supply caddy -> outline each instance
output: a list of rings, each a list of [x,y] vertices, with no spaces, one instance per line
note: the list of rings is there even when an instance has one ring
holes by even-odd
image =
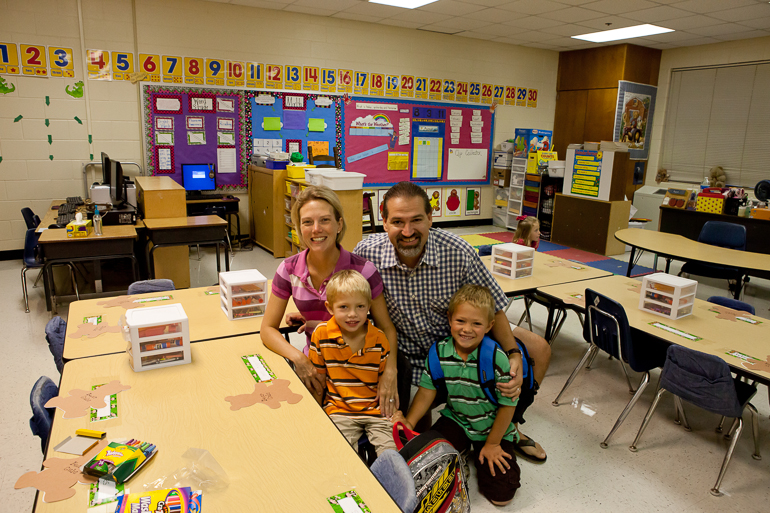
[[[507,278],[514,279],[522,278],[531,276],[533,272],[533,265],[535,249],[531,247],[521,245],[514,243],[492,245],[492,263],[491,270],[492,274]]]
[[[696,281],[664,273],[657,273],[643,277],[640,298],[639,309],[671,319],[678,319],[692,314],[697,285]]]
[[[221,308],[230,320],[250,318],[264,315],[268,301],[267,288],[267,279],[258,271],[254,269],[236,271],[220,272],[219,277]]]
[[[181,304],[171,304],[160,306],[128,310],[121,320],[124,336],[128,342],[127,352],[129,356],[129,362],[133,370],[137,372],[190,363],[191,359],[188,318]]]

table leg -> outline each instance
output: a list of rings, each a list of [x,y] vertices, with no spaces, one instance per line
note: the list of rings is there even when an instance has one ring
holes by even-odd
[[[635,257],[636,248],[635,246],[631,246],[631,248],[627,271],[626,277],[631,277],[631,273],[633,265],[634,255]]]
[[[44,293],[46,301],[46,305],[47,311],[52,311],[51,289],[49,281],[49,276],[50,266],[45,264],[42,271],[43,275]]]
[[[147,260],[149,279],[155,279],[154,258],[153,253],[157,246],[158,245],[153,245],[153,247],[149,249],[149,241],[148,243]]]
[[[654,256],[653,271],[656,272],[657,272],[657,264],[658,260],[658,256],[657,252]]]
[[[97,294],[103,292],[103,284],[101,270],[101,260],[95,258],[94,263],[94,268],[95,290]]]
[[[216,256],[217,270],[217,274],[218,276],[221,271],[220,256],[220,241],[215,244]],[[227,251],[226,248],[225,251]]]
[[[225,265],[226,271],[230,271],[229,255],[229,251],[227,242],[225,240],[224,245],[225,261]]]
[[[554,309],[552,304],[549,304],[548,309],[548,313],[547,320],[545,328],[544,337],[546,341],[550,342],[550,332],[552,328],[554,317]]]
[[[670,266],[672,259],[670,258],[666,258],[666,262],[665,273],[669,273]]]

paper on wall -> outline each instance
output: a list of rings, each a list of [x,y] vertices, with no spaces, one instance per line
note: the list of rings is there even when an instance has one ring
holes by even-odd
[[[450,121],[450,126],[453,127],[461,127],[462,123],[461,121]]]
[[[329,141],[307,141],[307,146],[312,149],[314,155],[332,155],[329,151]]]
[[[206,141],[205,132],[199,131],[188,131],[187,134],[188,141],[188,145],[205,145]]]
[[[408,170],[409,154],[408,152],[388,152],[387,170],[391,171],[395,171]]]
[[[453,134],[458,133],[458,135],[460,131],[460,127],[458,126],[454,126],[450,127]]]
[[[481,116],[481,110],[477,109],[474,109],[473,112],[473,116]]]
[[[181,108],[181,101],[177,98],[156,98],[156,110],[163,111],[179,111]]]
[[[218,141],[218,145],[235,145],[234,137],[234,133],[222,132],[217,132]]]
[[[230,99],[221,98],[217,97],[217,111],[222,112],[234,112],[234,100]]]
[[[173,132],[165,133],[160,132],[156,132],[156,145],[173,145],[174,143],[173,136]]]
[[[483,121],[482,116],[473,115],[471,121]]]
[[[158,166],[159,170],[170,170],[172,169],[171,165],[172,161],[171,155],[172,149],[170,148],[158,148]]]
[[[236,148],[217,148],[217,173],[236,173],[237,169]]]

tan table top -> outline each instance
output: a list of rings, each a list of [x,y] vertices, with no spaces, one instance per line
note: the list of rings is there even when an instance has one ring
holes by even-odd
[[[679,235],[648,230],[632,229],[623,229],[615,233],[615,238],[626,244],[662,255],[688,261],[692,260],[736,267],[744,269],[769,271],[770,267],[770,255],[723,248],[694,241]]]
[[[578,283],[571,283],[539,288],[539,292],[562,300],[569,304],[585,305],[583,297],[586,288],[590,288],[615,300],[623,306],[631,326],[661,339],[693,349],[718,356],[734,367],[741,367],[747,372],[758,376],[766,382],[770,380],[770,372],[754,368],[736,357],[726,354],[729,351],[736,351],[763,361],[770,359],[770,320],[760,318],[747,313],[740,316],[759,321],[759,325],[741,321],[717,318],[719,313],[711,310],[715,305],[696,298],[692,314],[674,321],[639,309],[641,281],[617,275]],[[652,323],[660,323],[688,334],[701,338],[701,340],[692,340],[652,325]],[[573,297],[580,293],[580,298]]]
[[[493,275],[505,293],[509,295],[545,286],[590,279],[612,275],[609,271],[600,270],[581,263],[577,263],[535,251],[533,275],[525,278],[513,279]],[[487,269],[491,269],[491,256],[480,257]]]
[[[55,224],[58,219],[58,211],[52,207],[56,207],[66,202],[65,198],[61,200],[53,200],[51,203],[51,207],[46,212],[44,216],[41,220],[41,222],[36,231],[39,233],[45,232],[51,224]],[[129,226],[133,228],[141,228],[145,226],[142,220],[137,220],[136,225],[117,225],[124,227]],[[55,230],[67,233],[65,229]],[[103,226],[104,229],[109,227]]]
[[[81,427],[106,431],[108,439],[135,438],[157,444],[159,453],[128,484],[131,491],[141,491],[142,485],[183,466],[182,454],[190,447],[208,450],[228,474],[231,484],[223,491],[204,494],[205,513],[244,511],[245,504],[261,511],[330,513],[327,497],[355,490],[371,510],[380,513],[399,511],[396,505],[282,358],[264,347],[257,334],[190,345],[193,363],[137,373],[130,369],[126,353],[70,361],[66,364],[59,389],[65,393],[75,388],[86,389],[115,379],[132,388],[117,394],[118,418],[90,423],[87,416],[68,420],[63,420],[61,410],[56,410],[48,456],[73,458],[51,448]],[[304,397],[296,404],[281,403],[276,410],[260,403],[233,412],[224,397],[254,392],[255,381],[240,357],[259,353],[278,378],[290,380],[289,390]],[[74,485],[75,497],[46,505],[38,496],[37,512],[81,512],[86,510],[89,486]]]
[[[170,218],[147,219],[144,221],[147,228],[151,230],[179,228],[186,228],[216,226],[227,226],[227,221],[215,215],[206,215],[204,216],[197,216]]]
[[[129,297],[133,299],[156,298],[171,296],[170,300],[143,303],[146,307],[177,303],[182,305],[189,320],[189,334],[192,342],[260,332],[263,317],[229,320],[222,310],[217,286],[213,286],[144,294],[83,300],[70,303],[64,350],[64,359],[74,359],[122,352],[126,350],[127,344],[121,333],[103,333],[93,338],[85,336],[77,338],[71,337],[87,317],[101,316],[101,322],[109,326],[118,326],[121,318],[127,310],[122,306],[106,307],[106,303]],[[287,313],[298,311],[291,298],[287,307]],[[205,294],[211,290],[218,294]],[[281,327],[288,326],[282,322]]]
[[[63,228],[61,229],[48,229],[42,232],[39,238],[39,243],[43,244],[54,242],[69,242],[76,243],[79,241],[89,241],[115,239],[136,238],[137,234],[134,225],[112,225],[102,227],[102,235],[99,236],[92,232],[86,237],[67,237],[67,230]]]

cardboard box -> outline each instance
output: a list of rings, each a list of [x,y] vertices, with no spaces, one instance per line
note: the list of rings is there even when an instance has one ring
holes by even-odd
[[[78,238],[87,237],[93,230],[93,224],[91,220],[86,220],[78,221],[74,220],[67,224],[66,229],[66,233],[68,238]]]
[[[507,168],[511,166],[512,158],[512,154],[507,152],[495,151],[493,157],[494,157],[493,164],[496,167]]]
[[[510,187],[511,169],[493,168],[492,173],[492,184],[496,186],[503,187]]]
[[[550,151],[552,146],[552,131],[535,129],[515,129],[513,156],[527,158],[530,153],[538,151]]]
[[[752,208],[750,217],[752,218],[759,219],[770,220],[770,208]]]

